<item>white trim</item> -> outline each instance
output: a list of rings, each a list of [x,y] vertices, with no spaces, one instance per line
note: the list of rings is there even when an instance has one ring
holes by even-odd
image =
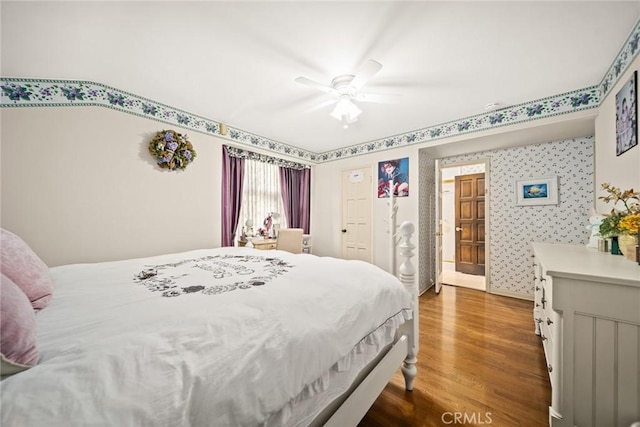
[[[515,298],[523,300],[531,301],[535,300],[533,295],[518,293],[520,292],[511,291],[498,288],[490,290],[486,291],[493,295],[509,297]]]

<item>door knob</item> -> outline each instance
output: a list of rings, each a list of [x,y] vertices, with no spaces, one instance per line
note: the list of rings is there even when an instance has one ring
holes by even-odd
[[[455,230],[457,231],[461,231],[464,230],[460,227],[456,227]]]

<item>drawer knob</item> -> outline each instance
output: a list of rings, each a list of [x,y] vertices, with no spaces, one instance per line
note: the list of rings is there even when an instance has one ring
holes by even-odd
[[[542,321],[542,318],[537,318],[534,320],[538,323],[542,323],[543,319]]]
[[[551,372],[553,371],[552,365],[550,363],[548,366],[548,372],[552,373]]]
[[[539,286],[535,286],[535,290],[538,291],[542,290],[541,289]]]
[[[543,341],[547,340],[547,337],[543,335],[541,335],[541,340]]]
[[[549,325],[553,324],[553,321],[549,318],[547,316],[547,320],[546,321],[547,325]]]

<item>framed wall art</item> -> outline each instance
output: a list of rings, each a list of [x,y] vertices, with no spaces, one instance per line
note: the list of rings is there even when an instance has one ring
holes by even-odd
[[[395,159],[379,162],[378,167],[378,198],[386,198],[391,196],[396,197],[407,197],[409,194],[409,158]]]
[[[619,156],[638,144],[637,137],[637,71],[634,71],[629,79],[616,95],[615,99],[616,105],[616,156]]]
[[[557,176],[544,177],[516,180],[515,184],[516,198],[516,206],[545,205],[554,205],[558,203],[558,184]]]

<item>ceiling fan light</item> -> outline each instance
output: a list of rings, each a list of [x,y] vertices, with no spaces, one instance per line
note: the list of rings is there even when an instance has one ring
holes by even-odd
[[[340,121],[345,121],[349,123],[353,123],[362,112],[348,97],[342,97],[338,102],[333,110],[330,115]]]
[[[354,103],[350,102],[350,110],[348,116],[350,120],[355,121],[357,118],[362,112]]]

